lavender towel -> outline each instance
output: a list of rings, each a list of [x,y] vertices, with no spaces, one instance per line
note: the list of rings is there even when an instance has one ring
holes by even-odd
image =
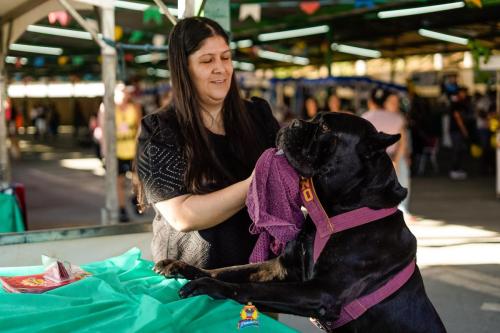
[[[251,234],[260,234],[250,258],[251,263],[259,262],[269,259],[271,250],[276,255],[280,254],[287,242],[295,238],[299,232],[304,222],[304,216],[301,210],[301,201],[299,185],[299,174],[290,166],[283,153],[274,148],[270,148],[263,153],[257,162],[255,169],[255,174],[250,186],[246,202],[249,214],[254,223],[250,227]]]

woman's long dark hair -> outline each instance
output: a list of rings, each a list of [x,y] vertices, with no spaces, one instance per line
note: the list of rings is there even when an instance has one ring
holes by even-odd
[[[173,93],[173,104],[179,124],[187,167],[185,178],[188,191],[197,194],[206,193],[213,189],[213,183],[224,178],[232,182],[237,181],[225,171],[217,157],[208,137],[209,133],[202,120],[200,102],[193,82],[189,74],[188,57],[199,49],[206,39],[213,36],[220,36],[229,44],[228,36],[219,24],[207,18],[199,17],[191,17],[179,21],[170,33],[168,57]],[[229,91],[223,103],[222,114],[226,136],[230,143],[231,148],[243,165],[248,166],[248,173],[252,170],[256,161],[264,149],[264,144],[257,134],[253,123],[240,95],[233,72]]]

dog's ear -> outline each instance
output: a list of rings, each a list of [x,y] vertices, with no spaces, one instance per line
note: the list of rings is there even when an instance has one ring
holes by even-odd
[[[378,153],[385,152],[386,148],[397,142],[401,138],[400,134],[391,135],[383,132],[378,132],[375,134],[371,135],[361,143],[361,148],[360,146],[358,150],[361,155],[367,158],[369,158]]]

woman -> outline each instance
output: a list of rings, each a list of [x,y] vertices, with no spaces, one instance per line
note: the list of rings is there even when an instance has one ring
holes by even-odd
[[[242,100],[235,79],[227,34],[215,21],[200,17],[191,17],[179,21],[169,36],[169,63],[172,85],[172,102],[166,107],[143,119],[138,142],[137,169],[140,182],[139,186],[140,202],[152,205],[156,212],[153,227],[152,253],[155,262],[165,259],[177,259],[206,269],[247,263],[256,240],[248,231],[251,221],[245,209],[245,201],[255,162],[264,150],[274,145],[276,133],[279,128],[267,103],[263,99]]]
[[[398,178],[400,184],[408,190],[406,198],[401,203],[399,208],[405,213],[409,214],[410,183],[410,134],[408,129],[406,120],[400,109],[400,97],[395,93],[389,93],[384,104],[386,110],[402,117],[404,121],[400,131],[402,136],[398,144],[397,152],[393,157],[395,167]]]
[[[402,175],[400,171],[401,163],[406,163],[407,151],[407,139],[406,122],[399,110],[399,98],[396,94],[387,91],[381,88],[372,89],[368,103],[369,110],[361,116],[372,123],[378,131],[384,132],[388,134],[401,134],[401,139],[396,143],[387,148],[387,152],[391,159],[398,175],[398,179],[403,186],[409,186],[409,182],[402,181]],[[401,210],[407,211],[407,201],[404,201],[404,205],[400,206]]]

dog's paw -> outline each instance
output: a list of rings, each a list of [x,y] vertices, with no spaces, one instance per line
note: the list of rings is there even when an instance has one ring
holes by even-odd
[[[177,260],[166,259],[160,261],[156,263],[153,269],[156,273],[169,277],[183,277],[192,280],[209,275],[202,270],[198,268]]]
[[[205,294],[215,299],[219,299],[234,298],[238,296],[235,285],[229,283],[217,280],[212,278],[205,277],[203,278],[194,280],[188,283],[181,288],[178,295],[182,298],[192,297]]]

